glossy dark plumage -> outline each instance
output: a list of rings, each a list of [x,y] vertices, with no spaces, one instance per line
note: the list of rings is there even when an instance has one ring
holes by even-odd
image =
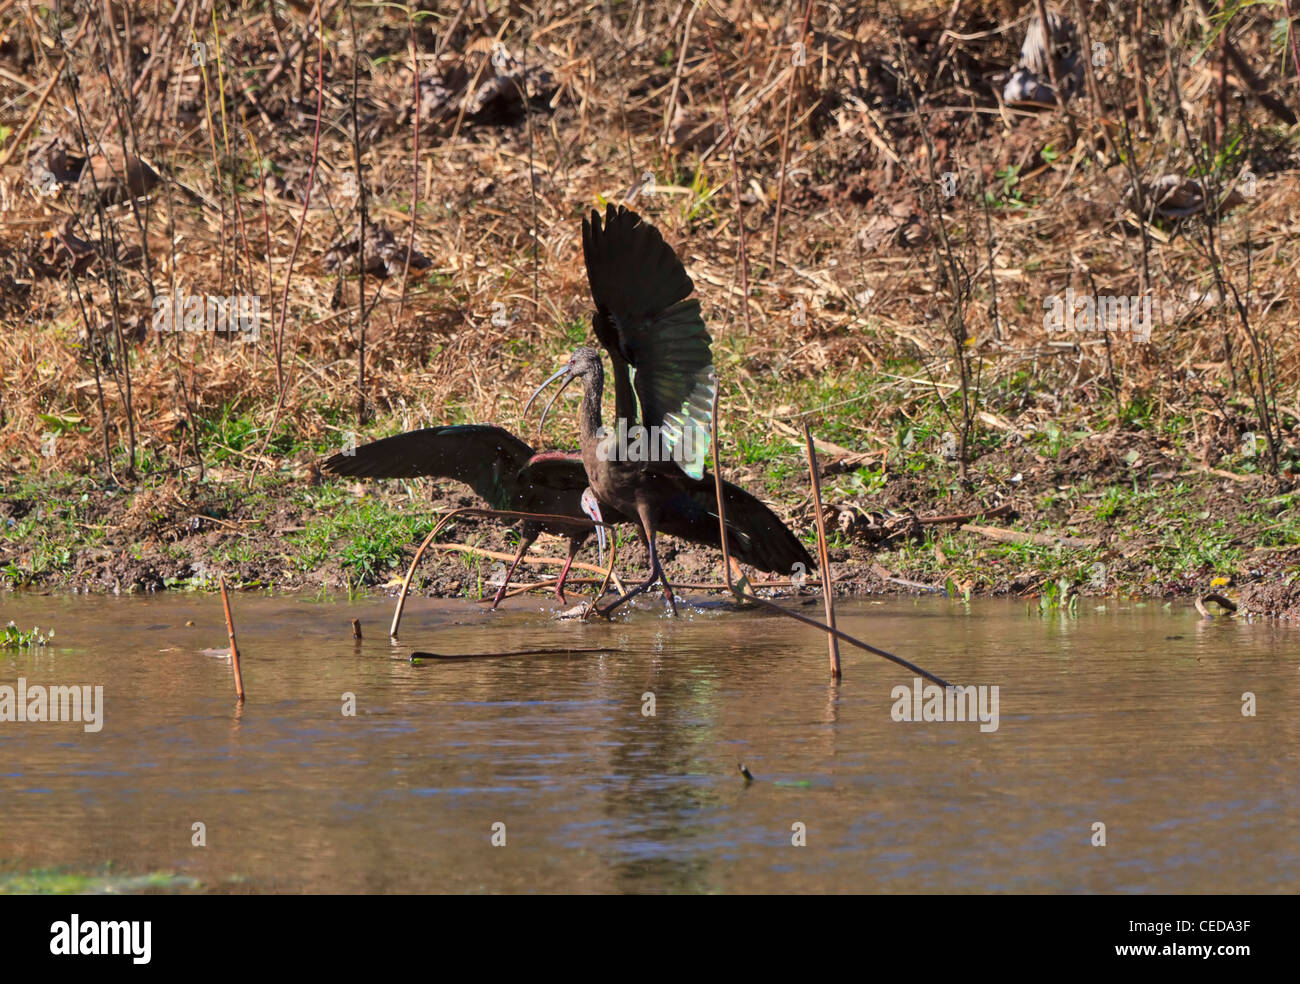
[[[554,514],[586,519],[581,506],[581,493],[589,485],[580,459],[575,452],[551,451],[537,453],[520,438],[497,426],[476,424],[424,428],[385,438],[356,448],[354,454],[337,453],[322,463],[323,472],[358,478],[411,478],[424,476],[456,480],[467,485],[493,509]],[[542,532],[569,537],[569,558],[556,585],[556,595],[563,601],[563,585],[574,557],[593,530],[587,523],[523,520],[520,530],[521,542],[515,559],[493,603],[498,605],[522,556]],[[628,521],[617,510],[601,508],[604,520],[612,523]]]
[[[579,499],[589,480],[577,451],[536,451],[509,431],[493,425],[455,425],[414,430],[356,447],[354,454],[337,453],[321,464],[327,474],[357,478],[400,478],[433,477],[463,482],[493,509],[549,513],[585,519]],[[806,559],[806,551],[767,506],[740,487],[724,481],[724,492],[728,513],[729,548],[740,562],[774,573],[788,573],[793,563]],[[669,505],[672,513],[661,531],[699,545],[718,547],[719,537],[712,475],[707,475],[696,487],[678,489]],[[590,525],[525,521],[520,531],[525,549],[543,532],[568,537],[575,550],[592,534]],[[601,503],[602,518],[613,525],[632,522],[609,504]]]
[[[579,410],[582,458],[590,486],[601,502],[633,518],[650,554],[650,578],[604,610],[607,615],[625,600],[661,581],[670,606],[676,610],[672,591],[659,561],[654,538],[659,531],[694,539],[710,521],[718,543],[715,486],[705,469],[716,381],[713,371],[709,336],[697,300],[689,297],[694,286],[681,263],[655,228],[624,207],[608,207],[603,221],[597,212],[583,222],[584,255],[596,310],[592,322],[598,340],[610,356],[615,394],[616,427],[608,429],[601,422],[605,374],[600,351],[589,347],[574,350],[567,365],[536,390],[529,404],[554,380],[583,381],[583,399]],[[771,572],[793,573],[800,564],[805,572],[816,566],[805,548],[771,510],[738,487],[726,482],[724,493],[728,524],[728,546],[738,560]],[[663,428],[667,455],[644,457],[609,439],[611,432],[631,431],[634,426]]]
[[[611,357],[616,419],[665,429],[669,448],[690,447],[679,466],[694,478],[701,478],[709,447],[712,401],[716,387],[711,354],[711,338],[704,323],[699,300],[688,296],[695,290],[693,282],[658,230],[626,207],[609,205],[603,225],[597,211],[583,221],[583,249],[595,311],[592,323],[597,339]]]

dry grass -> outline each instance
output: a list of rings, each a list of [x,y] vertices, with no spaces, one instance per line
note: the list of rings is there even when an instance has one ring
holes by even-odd
[[[587,209],[622,199],[652,174],[633,202],[678,246],[703,298],[724,386],[723,426],[775,432],[803,411],[816,423],[853,414],[852,407],[794,405],[799,381],[888,378],[897,414],[924,416],[962,379],[962,359],[979,370],[975,428],[1003,435],[1038,430],[1088,404],[1113,405],[1115,427],[1137,406],[1158,422],[1182,421],[1194,451],[1212,465],[1259,422],[1256,379],[1281,444],[1293,444],[1300,405],[1299,180],[1295,136],[1232,71],[1220,73],[1216,20],[1145,4],[1142,24],[1110,4],[1089,4],[1088,37],[1106,47],[1109,66],[1066,106],[1080,142],[1070,146],[1060,113],[1002,105],[1001,79],[1015,64],[1029,12],[1004,0],[962,5],[813,5],[804,65],[793,65],[804,5],[660,3],[470,3],[432,8],[260,3],[110,3],[111,19],[18,2],[0,45],[0,122],[9,130],[0,182],[2,208],[0,474],[44,470],[128,473],[133,443],[137,470],[177,471],[221,459],[242,475],[343,443],[347,431],[488,420],[528,433],[521,399],[589,329],[578,220]],[[37,195],[30,166],[55,135],[83,156],[116,143],[168,176],[146,199],[98,205],[94,188]],[[1048,335],[1041,324],[1044,296],[1078,292],[1154,295],[1158,326],[1147,344],[1124,334]],[[1253,194],[1231,213],[1141,224],[1120,203],[1134,179],[1195,174],[1223,190],[1253,172]],[[256,345],[218,334],[152,332],[152,296],[179,288],[192,294],[260,296],[263,329]],[[1296,108],[1293,49],[1269,35],[1283,4],[1234,10],[1228,32],[1270,93]],[[330,253],[357,239],[365,199],[365,225],[392,231],[387,270],[360,278],[333,269]],[[860,452],[890,443],[887,421],[855,418]],[[58,26],[75,70],[36,111],[61,58]],[[257,439],[232,445],[222,417],[251,421]],[[745,327],[739,242],[744,216],[751,328]],[[1227,283],[1259,297],[1239,310],[1215,297]],[[500,90],[481,112],[468,96],[497,76]],[[953,197],[933,194],[933,175],[956,175]],[[954,351],[949,317],[959,299],[964,338]],[[1138,108],[1131,68],[1140,64],[1147,98]],[[15,147],[15,132],[34,114],[30,139]],[[412,232],[417,262],[401,277]],[[417,110],[412,49],[423,81]],[[723,79],[733,133],[722,123]],[[53,428],[56,454],[40,453]]]

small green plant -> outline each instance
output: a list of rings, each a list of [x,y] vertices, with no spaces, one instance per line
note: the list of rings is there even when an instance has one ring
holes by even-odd
[[[772,461],[786,453],[785,449],[780,441],[765,437],[741,437],[738,441],[738,451],[743,462],[747,464],[754,464]]]
[[[707,177],[702,166],[696,170],[689,187],[691,194],[682,214],[686,222],[692,222],[702,215],[707,206],[712,215],[711,201],[723,187],[722,182],[710,188]]]
[[[1064,576],[1054,582],[1050,581],[1045,584],[1039,596],[1039,616],[1046,616],[1055,612],[1076,617],[1079,595],[1077,591],[1073,591],[1073,584]]]
[[[75,414],[57,415],[52,414],[38,413],[37,416],[48,429],[57,436],[73,433],[88,433],[92,430],[88,425],[84,425],[83,417]]]
[[[1098,519],[1109,520],[1119,515],[1123,509],[1122,501],[1124,497],[1124,493],[1122,489],[1115,487],[1104,489],[1102,496],[1092,508],[1093,513]]]
[[[53,629],[49,630],[48,635],[42,634],[38,626],[29,631],[25,631],[18,628],[15,622],[11,620],[0,637],[0,648],[11,650],[18,650],[45,646],[48,640],[53,638],[54,634]]]
[[[985,197],[986,203],[992,207],[1006,207],[1020,209],[1028,207],[1030,203],[1024,199],[1018,187],[1020,180],[1020,165],[1010,165],[1004,169],[996,172],[994,176],[997,181],[1001,182],[1001,188],[986,192]]]
[[[21,587],[34,582],[36,572],[12,560],[0,570],[0,578],[9,583],[11,587]]]

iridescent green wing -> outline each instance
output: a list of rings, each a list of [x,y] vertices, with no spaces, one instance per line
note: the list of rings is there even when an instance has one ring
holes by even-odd
[[[655,228],[625,207],[608,206],[604,223],[595,211],[583,225],[584,254],[596,313],[594,325],[598,340],[612,357],[617,414],[648,427],[659,427],[664,446],[687,475],[700,479],[709,451],[712,400],[716,391],[709,336],[698,299],[688,299],[695,287],[680,261]]]

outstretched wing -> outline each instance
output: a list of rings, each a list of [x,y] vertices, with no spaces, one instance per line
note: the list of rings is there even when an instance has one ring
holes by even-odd
[[[595,210],[583,223],[584,256],[596,312],[593,323],[597,338],[612,358],[617,415],[648,427],[659,427],[663,441],[674,459],[691,478],[702,478],[709,447],[712,403],[716,389],[709,337],[698,300],[689,297],[695,287],[680,261],[655,228],[627,208],[610,204],[603,223]]]
[[[517,475],[533,456],[533,449],[508,431],[492,425],[454,425],[415,430],[357,447],[353,453],[344,452],[333,455],[322,464],[322,471],[338,475],[365,478],[407,478],[425,476],[444,478],[463,482],[494,508],[511,509],[517,492]]]

